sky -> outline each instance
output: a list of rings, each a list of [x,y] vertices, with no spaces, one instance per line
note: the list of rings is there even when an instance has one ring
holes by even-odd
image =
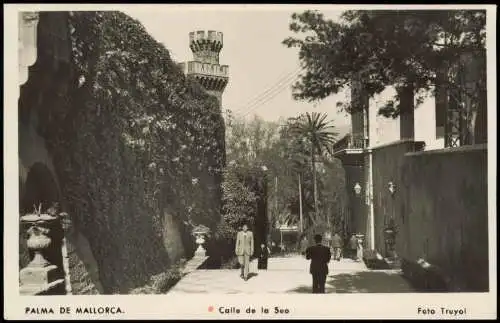
[[[291,84],[296,80],[299,67],[298,50],[288,48],[281,43],[286,37],[294,35],[289,29],[292,13],[305,11],[306,7],[298,7],[289,5],[278,8],[266,6],[255,7],[247,5],[238,7],[224,7],[183,8],[167,6],[131,9],[124,11],[130,16],[140,21],[151,35],[169,49],[174,60],[180,62],[192,60],[192,54],[189,45],[189,32],[200,30],[215,30],[223,33],[224,46],[220,54],[220,65],[229,65],[229,82],[222,96],[222,110],[230,109],[236,116],[252,118],[256,115],[268,121],[277,121],[282,118],[293,117],[307,111],[325,112],[341,134],[345,134],[349,129],[349,119],[347,115],[336,108],[336,102],[346,100],[346,93],[331,96],[315,104],[301,101],[295,101],[292,97]],[[338,19],[341,13],[338,9],[327,6],[319,9],[327,18]]]

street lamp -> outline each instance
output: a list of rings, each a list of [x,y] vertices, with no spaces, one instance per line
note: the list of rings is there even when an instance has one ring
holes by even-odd
[[[354,186],[354,191],[356,195],[360,195],[361,191],[361,187],[359,183],[357,181]]]
[[[396,190],[396,187],[394,183],[392,181],[388,183],[388,189],[391,194],[391,195],[395,195],[394,194]]]

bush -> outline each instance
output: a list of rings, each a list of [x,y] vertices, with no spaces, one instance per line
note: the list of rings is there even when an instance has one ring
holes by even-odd
[[[449,278],[437,267],[421,261],[420,262],[410,261],[403,259],[401,266],[401,269],[405,278],[411,283],[412,287],[419,291],[428,292],[445,292],[449,291]]]
[[[167,271],[151,276],[146,285],[139,287],[133,289],[129,291],[129,294],[165,294],[185,275],[181,272],[183,268],[186,263],[186,259],[181,259],[180,261]]]
[[[152,277],[152,282],[153,282],[152,286],[158,295],[159,294],[165,293],[172,287],[182,278],[182,272],[176,267],[158,275]]]
[[[380,269],[378,270],[386,269],[390,269],[390,266],[385,260],[377,251],[368,249],[363,250],[363,260],[366,265],[369,269]]]

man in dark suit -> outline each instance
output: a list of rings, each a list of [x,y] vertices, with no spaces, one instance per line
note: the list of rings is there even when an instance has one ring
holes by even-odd
[[[328,274],[328,264],[331,259],[331,253],[329,248],[322,245],[322,236],[318,234],[313,237],[316,245],[306,248],[306,259],[311,260],[310,267],[310,272],[312,276],[313,282],[312,293],[325,293],[325,288],[326,278]]]

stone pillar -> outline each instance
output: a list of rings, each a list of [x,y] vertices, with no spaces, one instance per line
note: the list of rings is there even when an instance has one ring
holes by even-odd
[[[61,295],[66,294],[65,287],[64,272],[60,265],[55,263],[56,256],[60,254],[60,233],[60,221],[59,216],[55,215],[38,212],[39,213],[28,214],[22,217],[21,221],[27,228],[28,237],[27,246],[32,256],[31,262],[24,268],[20,272],[20,291],[21,295]]]
[[[364,175],[365,183],[364,188],[365,196],[364,194],[365,201],[366,211],[366,223],[365,238],[367,242],[367,248],[372,249],[376,249],[375,242],[375,220],[373,196],[373,153],[371,149],[365,149],[364,160]]]
[[[38,12],[18,12],[18,61],[19,77],[18,82],[19,86],[23,85],[28,79],[28,68],[35,63],[37,58],[37,29],[39,18]]]
[[[400,98],[400,140],[410,139],[414,139],[414,102],[414,89],[412,85],[409,85],[398,89],[398,93]]]
[[[368,138],[369,132],[369,116],[368,112],[369,104],[369,98],[365,91],[364,91],[362,83],[359,77],[352,81],[351,94],[351,139],[350,146],[353,148],[364,148],[369,146]]]
[[[444,66],[438,70],[436,78],[437,79],[436,86],[435,114],[436,130],[436,138],[443,138],[445,134],[445,126],[447,113],[448,101],[448,66]]]

